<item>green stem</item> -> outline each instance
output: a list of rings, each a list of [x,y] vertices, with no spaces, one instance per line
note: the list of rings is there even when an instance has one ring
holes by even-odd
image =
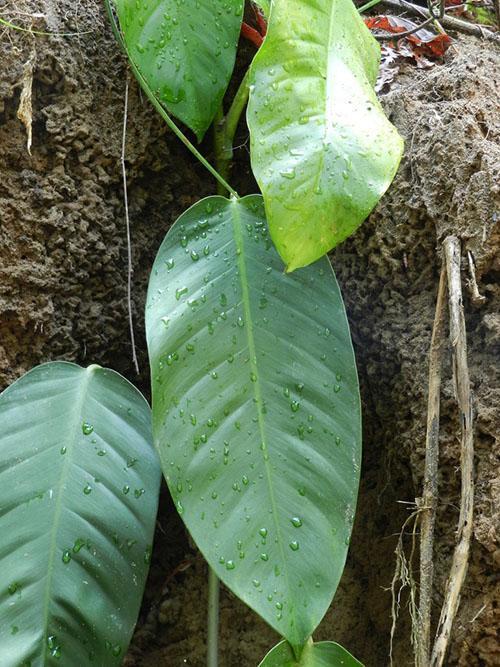
[[[207,667],[218,667],[218,645],[219,623],[219,607],[220,587],[219,580],[213,570],[209,566],[208,583],[208,621],[207,644]]]
[[[214,141],[216,165],[218,170],[224,178],[228,178],[231,162],[233,158],[233,147],[234,139],[238,124],[247,102],[249,94],[249,71],[247,70],[235,95],[228,113],[224,117],[222,107],[220,108],[214,121]]]
[[[233,144],[235,134],[241,116],[247,103],[249,95],[249,70],[247,70],[236,93],[230,108],[225,119],[226,143],[226,147],[230,147],[232,159]]]
[[[358,9],[358,13],[362,13],[366,11],[376,5],[383,1],[381,0],[370,0],[369,2],[359,8]]]
[[[137,67],[129,55],[127,48],[116,22],[109,0],[105,0],[106,7],[111,23],[114,35],[126,54],[133,72],[150,101],[156,110],[174,133],[187,148],[192,153],[217,181],[226,190],[234,197],[239,198],[238,194],[194,146],[170,117],[159,101],[158,101]]]

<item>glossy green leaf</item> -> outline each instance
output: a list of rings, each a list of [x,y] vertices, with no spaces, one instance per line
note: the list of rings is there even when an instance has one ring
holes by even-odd
[[[243,11],[243,0],[140,0],[114,0],[128,54],[157,98],[167,110],[193,130],[200,141],[211,123],[224,95],[233,70]]]
[[[172,496],[191,534],[217,575],[242,599],[294,645],[300,646],[313,631],[329,606],[343,570],[354,513],[360,462],[360,407],[355,363],[343,302],[328,259],[288,276],[268,234],[260,195],[236,200],[214,197],[203,200],[183,214],[168,233],[158,253],[150,279],[146,315],[146,324],[153,383],[153,435]]]
[[[260,663],[259,667],[363,667],[362,664],[340,645],[334,642],[327,641],[308,644],[305,648],[299,660],[295,659],[291,646],[286,641],[282,641],[271,650]]]
[[[251,134],[251,151],[252,167],[264,197],[271,236],[289,271],[313,262],[350,235],[369,214],[389,185],[397,169],[403,146],[402,140],[385,116],[373,90],[379,63],[379,48],[350,0],[289,0],[274,4],[266,40],[254,59],[251,71],[251,90],[247,116]]]
[[[152,444],[149,407],[139,392],[117,373],[94,366],[84,369],[71,363],[55,362],[36,367],[0,394],[0,535],[0,664],[4,667],[28,667],[98,665],[112,666],[121,664],[137,617],[147,574],[159,493],[160,469]]]

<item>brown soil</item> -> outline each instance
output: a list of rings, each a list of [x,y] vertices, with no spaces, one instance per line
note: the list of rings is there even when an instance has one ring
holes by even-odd
[[[333,605],[316,636],[338,640],[371,667],[388,665],[391,596],[388,591],[395,563],[393,552],[399,530],[421,488],[425,428],[427,360],[443,237],[456,233],[475,257],[477,281],[486,301],[475,303],[466,288],[465,306],[476,419],[476,506],[471,560],[447,665],[466,667],[499,665],[498,594],[494,585],[500,554],[497,541],[499,501],[498,448],[500,390],[498,382],[500,240],[494,205],[498,204],[499,128],[496,104],[500,59],[490,43],[458,38],[445,63],[426,71],[406,69],[384,98],[385,107],[406,139],[406,154],[396,180],[380,206],[355,236],[333,254],[333,262],[345,296],[355,342],[364,404],[364,462],[359,507],[348,565]],[[134,260],[134,308],[141,375],[135,378],[131,362],[126,303],[126,243],[119,159],[126,71],[98,0],[16,2],[16,9],[46,12],[47,24],[36,25],[40,29],[93,32],[75,37],[36,37],[2,28],[0,46],[0,388],[37,363],[61,358],[82,363],[98,362],[121,371],[147,393],[148,377],[142,317],[147,278],[157,247],[171,223],[191,202],[214,190],[214,184],[169,133],[131,82],[127,142],[127,162]],[[163,491],[152,569],[137,632],[125,664],[131,667],[204,665],[206,571]],[[458,425],[448,359],[444,373],[439,522],[437,532],[434,608],[438,614],[453,547],[459,497]],[[227,591],[222,591],[221,667],[254,667],[276,639],[271,630]],[[32,157],[26,152],[24,127],[16,117],[24,64],[34,52]],[[395,666],[413,664],[405,595],[395,641]],[[244,183],[248,164],[245,148],[238,152],[238,180]],[[0,1],[0,12],[12,8],[12,3]],[[464,287],[470,279],[464,259]]]

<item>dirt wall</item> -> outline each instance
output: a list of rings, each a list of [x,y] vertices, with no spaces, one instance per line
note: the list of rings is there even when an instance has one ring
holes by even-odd
[[[406,152],[398,176],[378,208],[357,234],[331,256],[345,296],[357,354],[364,408],[364,459],[359,507],[347,569],[332,607],[316,636],[341,641],[370,667],[388,665],[391,606],[390,586],[395,562],[393,552],[399,531],[421,489],[424,450],[428,352],[444,235],[455,232],[463,240],[463,277],[471,375],[476,413],[476,506],[471,560],[447,665],[469,667],[498,665],[500,658],[494,632],[499,623],[494,571],[498,571],[498,432],[499,415],[498,352],[500,330],[498,205],[499,124],[494,92],[500,70],[498,53],[477,39],[458,39],[443,65],[422,71],[406,69],[382,101],[406,140]],[[120,161],[126,69],[97,0],[16,3],[16,10],[45,12],[46,20],[35,19],[37,29],[80,33],[69,37],[34,36],[0,27],[0,384],[2,388],[38,362],[61,359],[112,366],[148,392],[148,375],[142,316],[148,273],[161,239],[178,214],[202,195],[215,191],[214,183],[168,132],[131,81],[126,149],[133,255],[133,303],[141,374],[136,378],[131,361],[126,302],[127,257]],[[129,666],[204,665],[205,566],[188,541],[164,491],[150,581],[136,636],[126,661]],[[434,610],[439,610],[453,546],[459,496],[459,428],[448,359],[444,373],[439,519],[437,529]],[[225,590],[222,597],[221,666],[254,666],[275,640],[274,633]],[[16,116],[27,62],[33,60],[33,143],[30,156],[26,149],[26,130]],[[395,641],[395,664],[401,667],[412,664],[405,594]],[[471,298],[466,250],[473,254],[482,302]],[[244,145],[237,154],[239,172],[249,168]],[[1,11],[13,10],[12,2],[0,2]]]

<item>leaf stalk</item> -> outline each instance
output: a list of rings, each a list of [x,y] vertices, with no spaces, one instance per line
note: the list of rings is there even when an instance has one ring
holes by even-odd
[[[223,188],[229,192],[233,197],[239,198],[238,194],[195,147],[171,118],[160,102],[159,102],[139,70],[133,61],[124,41],[120,31],[112,9],[110,0],[105,0],[106,7],[110,20],[113,32],[118,42],[127,56],[131,68],[136,78],[152,104],[159,114],[178,138],[194,156],[209,172]]]

